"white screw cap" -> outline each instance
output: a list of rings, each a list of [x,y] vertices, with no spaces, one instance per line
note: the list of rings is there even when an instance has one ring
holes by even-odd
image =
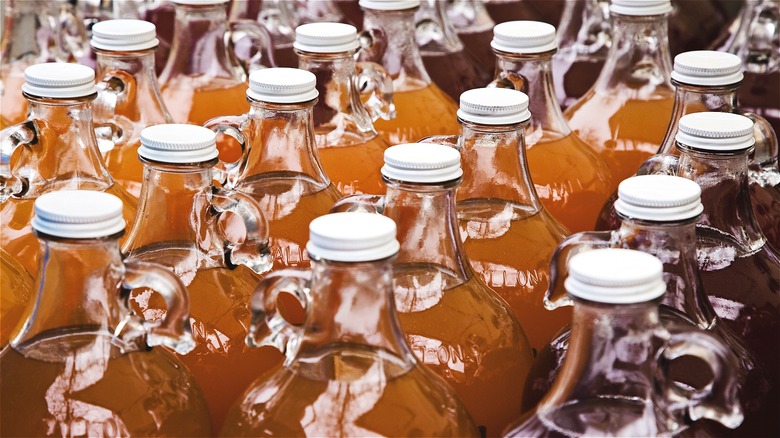
[[[701,189],[696,182],[682,177],[665,175],[644,175],[629,178],[621,182],[618,188],[618,199],[615,203],[615,208],[618,213],[628,218],[661,222],[665,222],[685,220],[697,217],[703,210],[703,206],[700,201]]]
[[[43,63],[30,66],[25,69],[25,83],[22,87],[22,91],[31,95],[48,98],[75,98],[87,96],[96,93],[95,82],[95,73],[91,68],[83,65],[70,63]]]
[[[412,143],[393,146],[384,151],[384,165],[381,170],[383,176],[395,180],[412,183],[441,183],[454,180],[461,177],[463,172],[460,163],[460,153],[455,149],[444,145],[421,143]]]
[[[309,225],[310,239],[306,247],[311,257],[340,262],[365,262],[379,260],[395,255],[401,247],[396,239],[396,225],[393,220],[382,215],[374,213],[356,212],[345,212],[325,215],[315,218]]]
[[[294,68],[267,68],[254,71],[250,75],[247,96],[255,100],[272,103],[301,103],[311,101],[319,95],[316,89],[316,78],[314,74],[308,71]]]
[[[216,145],[216,134],[211,130],[197,125],[181,124],[161,124],[148,127],[142,130],[140,139],[141,144],[138,150],[139,156],[152,161],[167,163],[199,163],[206,162],[218,157],[218,151]]]
[[[756,143],[753,134],[753,121],[744,116],[736,114],[719,112],[701,112],[684,115],[679,121],[678,130],[675,139],[678,143],[691,149],[716,153],[720,152],[729,153],[749,149]]]
[[[158,46],[159,42],[156,36],[156,29],[155,25],[147,21],[128,19],[116,19],[114,20],[108,20],[96,23],[92,28],[92,32],[91,45],[95,48],[110,51],[133,51],[150,49]]]
[[[653,255],[635,250],[609,248],[584,251],[573,255],[568,262],[569,275],[564,283],[567,292],[574,297],[596,302],[611,304],[627,304],[647,302],[662,296],[666,290],[666,285],[663,279],[663,263]]]
[[[419,7],[421,2],[420,0],[359,0],[359,6],[365,9],[382,10],[386,10],[388,11],[409,9]]]
[[[529,120],[531,115],[528,109],[529,99],[526,94],[516,90],[501,88],[481,88],[464,91],[460,97],[460,105],[457,115],[462,120],[478,124],[495,125],[517,124]]]
[[[336,22],[321,22],[319,23],[311,23],[298,26],[295,31],[296,36],[293,47],[298,50],[313,53],[337,53],[351,51],[358,49],[359,45],[356,28],[350,25]]]
[[[98,191],[76,190],[61,190],[44,194],[37,198],[34,203],[35,215],[31,222],[32,228],[38,232],[57,237],[79,239],[85,239],[107,237],[125,230],[125,222],[122,217],[123,205],[119,198],[110,194]]]
[[[667,14],[673,11],[670,0],[611,0],[610,9],[610,13],[633,16],[647,16]]]
[[[685,84],[700,86],[719,86],[735,84],[743,80],[741,58],[731,53],[708,50],[700,50],[681,53],[674,57],[674,69],[671,75],[672,79]]]
[[[556,33],[555,27],[547,23],[536,21],[510,21],[498,24],[493,29],[493,38],[491,42],[491,47],[497,50],[510,53],[525,54],[530,54],[547,52],[557,48]]]

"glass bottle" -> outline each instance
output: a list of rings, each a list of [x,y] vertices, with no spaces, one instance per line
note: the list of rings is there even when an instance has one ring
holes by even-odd
[[[513,21],[499,24],[494,29],[494,39],[492,45],[497,61],[495,80],[489,85],[519,90],[527,94],[530,100],[529,109],[533,115],[529,126],[525,128],[526,153],[530,172],[537,194],[550,214],[573,232],[591,230],[601,208],[609,197],[612,184],[610,171],[604,161],[570,129],[555,98],[552,76],[552,58],[556,50],[555,28],[547,23],[528,21]]]
[[[314,126],[315,138],[322,166],[339,191],[347,195],[357,193],[383,193],[385,188],[380,171],[384,152],[389,146],[373,127],[373,120],[381,118],[388,120],[395,116],[395,109],[392,99],[392,80],[384,68],[375,63],[355,61],[355,55],[359,47],[357,32],[353,26],[340,23],[311,23],[300,26],[296,29],[295,51],[299,58],[299,68],[312,72],[317,78],[317,90],[320,97],[314,107]]]
[[[0,132],[0,247],[19,261],[34,278],[38,272],[39,243],[30,226],[33,215],[33,203],[37,197],[47,192],[66,189],[96,190],[111,193],[123,201],[123,218],[129,224],[133,223],[138,201],[113,180],[100,155],[92,118],[91,105],[96,96],[94,72],[91,68],[77,64],[59,63],[45,63],[28,67],[25,71],[26,81],[22,88],[28,103],[29,113],[27,119],[22,123],[8,127]]]
[[[396,110],[396,117],[391,120],[376,120],[374,126],[383,138],[391,145],[414,142],[426,136],[450,134],[459,130],[456,116],[457,104],[432,81],[424,65],[415,37],[415,13],[420,4],[420,0],[361,0],[360,5],[365,12],[363,37],[368,43],[360,53],[361,59],[378,62],[393,76],[393,99]]]
[[[330,181],[320,165],[313,127],[313,109],[317,100],[316,80],[315,75],[305,70],[285,68],[271,68],[254,71],[250,76],[250,85],[247,95],[251,105],[249,112],[241,116],[229,116],[211,120],[205,125],[217,132],[234,136],[242,146],[243,156],[239,162],[229,165],[223,175],[216,178],[225,181],[224,187],[249,195],[257,200],[270,227],[270,249],[274,259],[274,270],[292,267],[308,268],[310,262],[304,250],[308,234],[308,224],[316,217],[327,213],[342,195]]]
[[[237,1],[232,3],[230,13],[231,21],[242,19],[248,19],[259,23],[269,32],[273,49],[273,66],[293,68],[297,66],[298,61],[293,49],[293,43],[295,38],[294,30],[298,24],[295,1],[285,0],[264,0],[262,1]]]
[[[487,66],[492,64],[480,64],[466,49],[455,30],[446,12],[446,2],[431,0],[422,0],[418,9],[415,14],[415,38],[422,57],[424,66],[434,83],[456,101],[462,92],[470,89],[482,87],[490,80],[492,73]]]
[[[455,391],[479,427],[483,436],[496,436],[520,415],[522,389],[533,355],[522,327],[507,304],[475,275],[462,248],[457,222],[455,192],[461,179],[460,155],[456,149],[443,145],[418,143],[393,146],[386,151],[382,173],[388,185],[386,196],[355,196],[343,198],[334,208],[343,211],[366,209],[376,211],[394,220],[398,227],[397,236],[401,246],[393,267],[393,283],[396,310],[408,344],[418,360],[445,380]]]
[[[667,33],[667,17],[672,8],[669,0],[654,0],[646,2],[638,2],[631,0],[612,0],[610,11],[613,27],[613,42],[605,64],[594,86],[581,98],[564,112],[571,128],[602,157],[612,171],[613,181],[612,192],[616,189],[619,182],[635,174],[637,168],[658,149],[671,117],[674,93],[670,80],[672,65]]]
[[[663,276],[663,263],[651,254],[628,249],[608,248],[581,252],[570,258],[565,286],[574,304],[574,310],[569,353],[551,390],[534,411],[513,428],[504,433],[509,437],[606,436],[672,436],[684,431],[691,422],[703,418],[715,420],[730,428],[736,428],[742,421],[741,407],[736,399],[737,383],[737,368],[735,356],[719,339],[700,329],[682,326],[669,329],[662,323],[658,304],[667,289]],[[682,390],[674,380],[670,365],[680,357],[693,357],[707,365],[699,371],[712,375],[711,382],[700,389]]]
[[[4,348],[10,340],[18,324],[22,318],[27,304],[34,294],[34,279],[21,264],[4,250],[0,249],[0,349]]]
[[[113,147],[102,151],[106,166],[116,181],[135,197],[140,195],[144,169],[137,157],[141,130],[148,126],[173,122],[162,99],[155,71],[155,53],[158,43],[154,24],[145,21],[117,19],[96,23],[92,28],[92,46],[97,58],[98,96],[93,105],[93,112],[100,144],[107,144]]]
[[[285,366],[250,386],[229,414],[222,432],[222,436],[255,436],[259,433],[286,436],[480,436],[464,406],[441,379],[418,362],[404,339],[394,306],[392,283],[393,268],[392,262],[399,249],[395,223],[382,215],[367,213],[334,213],[317,218],[310,223],[311,236],[306,248],[312,261],[310,271],[290,270],[268,275],[259,286],[252,300],[252,324],[247,341],[250,345],[273,345],[286,353]],[[280,316],[276,302],[281,291],[294,294],[305,309],[306,316],[304,325],[291,325]]]
[[[281,361],[281,355],[272,349],[249,349],[244,342],[249,324],[249,301],[261,275],[270,269],[272,262],[268,249],[267,223],[255,201],[246,195],[214,186],[212,169],[217,162],[216,136],[213,131],[199,126],[164,124],[142,130],[138,154],[145,168],[144,181],[136,222],[129,232],[123,250],[127,260],[158,263],[173,271],[186,286],[190,303],[190,321],[195,338],[195,349],[181,358],[203,390],[211,413],[212,434],[217,434],[231,405],[251,382]],[[227,211],[240,219],[246,235],[241,243],[232,242],[219,227]],[[138,294],[134,304],[151,320],[164,316],[166,308],[147,294]]]
[[[4,403],[0,415],[0,433],[4,436],[52,436],[56,435],[111,436],[193,436],[209,434],[210,426],[206,403],[200,390],[181,362],[160,344],[183,354],[193,349],[193,341],[189,328],[187,295],[178,279],[159,265],[123,261],[117,239],[124,233],[123,202],[110,194],[93,191],[61,190],[41,195],[35,202],[34,230],[40,241],[40,268],[35,282],[36,298],[27,310],[21,330],[0,354],[0,395]],[[129,308],[130,289],[151,287],[165,300],[168,312],[162,321],[151,323],[131,312]]]
[[[492,31],[495,23],[486,10],[483,0],[453,0],[446,3],[446,14],[467,51],[480,65],[488,69],[489,73],[493,73],[492,69],[495,64],[495,58],[490,48],[490,42],[493,36]]]

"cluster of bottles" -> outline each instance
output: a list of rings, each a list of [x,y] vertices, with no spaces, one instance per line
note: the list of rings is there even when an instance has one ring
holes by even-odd
[[[545,21],[504,21],[520,11],[546,15],[533,1],[457,0],[266,1],[190,0],[112,2],[111,14],[53,0],[10,0],[4,4],[0,157],[0,435],[325,436],[780,436],[780,177],[777,135],[780,114],[780,5],[770,0],[722,2],[732,10],[731,33],[707,40],[715,50],[684,50],[672,59],[669,22],[690,23],[684,3],[665,0],[581,0],[566,2],[559,30]]]

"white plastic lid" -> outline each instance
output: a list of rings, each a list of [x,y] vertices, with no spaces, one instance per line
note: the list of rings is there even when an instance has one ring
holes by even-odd
[[[675,138],[677,142],[692,149],[710,152],[734,152],[748,149],[756,143],[753,134],[753,122],[748,118],[738,114],[718,112],[699,112],[685,115],[679,119],[678,132]]]
[[[48,235],[65,238],[84,239],[105,237],[113,235],[125,229],[125,222],[122,216],[123,205],[119,198],[110,194],[98,191],[76,190],[63,190],[44,194],[37,198],[34,203],[35,214],[31,222],[32,229]]]
[[[342,23],[332,22],[308,23],[297,27],[295,31],[296,36],[293,48],[306,52],[317,53],[337,53],[350,51],[358,49],[359,45],[356,28],[354,26]]]
[[[214,5],[227,3],[231,0],[172,0],[173,4],[177,4],[194,6],[203,5]]]
[[[377,10],[401,10],[419,7],[421,2],[420,0],[359,0],[359,5],[361,8]]]
[[[629,178],[621,182],[618,188],[618,199],[615,203],[615,208],[617,212],[624,216],[635,219],[663,222],[684,220],[697,217],[703,210],[703,206],[700,201],[701,189],[696,182],[682,177],[665,175],[643,175]]]
[[[440,183],[454,180],[461,177],[463,172],[460,163],[460,153],[455,149],[444,145],[421,143],[412,143],[393,146],[384,151],[384,165],[381,170],[382,174],[388,178],[400,181],[414,183]]]
[[[299,103],[311,101],[319,95],[316,89],[316,78],[314,74],[308,71],[294,68],[267,68],[254,71],[250,74],[249,81],[250,85],[246,95],[253,99],[271,103]]]
[[[547,23],[536,21],[510,21],[497,24],[493,29],[493,38],[491,42],[491,47],[497,50],[510,53],[529,54],[540,53],[550,51],[557,48],[556,33],[555,27]]]
[[[674,58],[674,69],[671,74],[671,78],[681,83],[700,86],[718,86],[734,84],[739,82],[743,79],[741,58],[731,53],[708,50],[700,50],[681,53]]]
[[[161,124],[148,127],[141,131],[141,144],[138,150],[139,156],[149,160],[166,163],[199,163],[209,161],[218,157],[218,151],[216,145],[216,134],[211,130],[197,125],[181,124]]]
[[[325,215],[315,218],[309,225],[310,239],[306,247],[311,257],[340,262],[365,262],[383,259],[395,255],[401,247],[396,239],[396,224],[392,219],[376,213],[354,212],[344,212]]]
[[[569,294],[575,297],[591,301],[610,304],[626,304],[647,302],[662,296],[666,290],[666,285],[663,279],[663,263],[651,254],[629,249],[608,248],[590,250],[577,253],[568,260],[569,275],[563,284]]]
[[[96,94],[94,70],[84,65],[71,63],[43,63],[30,66],[25,69],[25,83],[22,87],[22,91],[31,95],[48,98],[77,98]]]
[[[610,9],[610,13],[634,16],[648,16],[666,14],[672,12],[671,0],[611,0]]]
[[[150,49],[155,47],[160,43],[156,37],[156,29],[155,25],[147,21],[128,19],[116,19],[114,20],[108,20],[96,23],[92,28],[92,32],[91,45],[98,49],[112,51],[133,51]]]
[[[520,123],[529,120],[531,115],[528,109],[529,99],[526,94],[516,90],[501,88],[481,88],[464,91],[460,97],[460,105],[457,115],[460,119],[473,123],[489,125],[503,125]]]

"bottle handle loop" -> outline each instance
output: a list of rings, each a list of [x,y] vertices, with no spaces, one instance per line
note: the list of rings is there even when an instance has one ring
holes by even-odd
[[[13,174],[11,166],[11,160],[14,154],[19,147],[23,147],[25,152],[30,151],[32,147],[38,143],[39,130],[35,122],[31,120],[14,125],[8,127],[0,131],[0,203],[5,202],[8,198],[15,197],[20,197],[26,194],[29,189],[29,179],[23,176]]]
[[[235,162],[228,162],[220,160],[213,169],[214,179],[229,188],[234,186],[237,178],[245,164],[248,157],[248,143],[242,129],[247,122],[247,115],[241,115],[239,116],[230,116],[218,117],[208,120],[203,126],[213,131],[218,135],[228,135],[237,141],[241,150],[241,155]]]
[[[228,31],[226,35],[226,45],[229,49],[230,55],[235,57],[238,62],[243,66],[246,75],[258,69],[277,66],[274,56],[274,47],[273,40],[270,33],[266,27],[256,21],[248,19],[231,19],[228,24]],[[243,40],[248,40],[250,46],[244,47]]]
[[[560,307],[572,306],[573,302],[566,292],[564,286],[564,281],[568,275],[567,265],[570,258],[580,252],[594,249],[614,247],[616,240],[616,231],[608,231],[596,232],[578,232],[565,238],[554,251],[550,263],[550,274],[549,285],[544,297],[544,305],[547,310],[554,310]]]
[[[107,73],[96,85],[99,94],[92,104],[93,117],[95,120],[94,129],[99,149],[103,155],[113,149],[116,144],[120,144],[133,135],[133,124],[125,118],[117,115],[117,109],[120,109],[129,102],[134,102],[137,97],[137,86],[134,77],[125,71],[115,70]]]
[[[393,82],[389,73],[380,65],[373,62],[356,62],[356,73],[353,77],[353,87],[359,92],[362,103],[369,113],[373,122],[380,118],[386,120],[390,120],[396,118],[396,111],[393,99]]]
[[[361,194],[346,196],[337,201],[331,209],[329,213],[348,212],[362,212],[383,214],[385,205],[385,196],[381,195]]]
[[[658,154],[648,158],[637,170],[636,175],[651,175],[656,174],[673,175],[671,176],[679,175],[679,171],[680,161],[678,156],[666,154]]]
[[[358,34],[358,37],[360,48],[355,56],[358,61],[371,61],[381,65],[381,60],[387,48],[388,42],[385,33],[380,28],[369,28],[362,31]]]

